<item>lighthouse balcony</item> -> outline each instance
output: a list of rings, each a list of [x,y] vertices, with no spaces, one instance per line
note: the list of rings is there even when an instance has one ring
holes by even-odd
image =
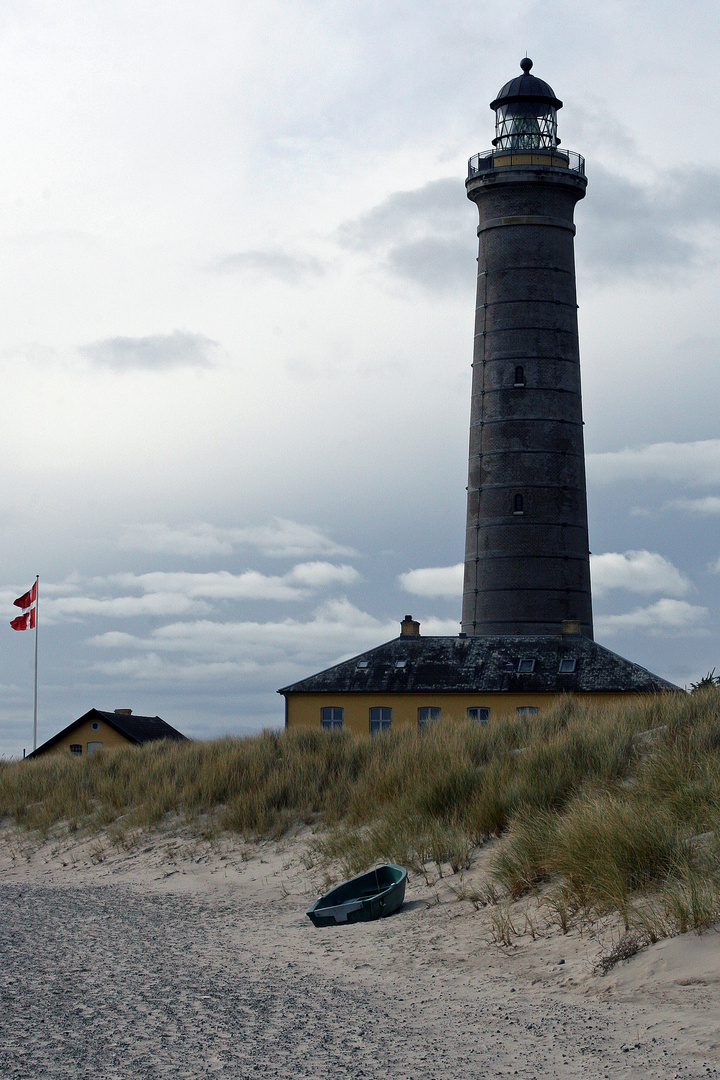
[[[547,147],[527,148],[518,147],[514,148],[499,148],[474,155],[468,161],[468,179],[499,169],[530,166],[556,168],[572,172],[585,177],[585,159],[576,152]]]

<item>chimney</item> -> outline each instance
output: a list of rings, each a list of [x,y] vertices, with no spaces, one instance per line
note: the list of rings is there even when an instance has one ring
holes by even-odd
[[[406,615],[400,624],[401,630],[401,636],[420,636],[420,622],[413,619],[412,615]]]
[[[132,715],[132,709],[124,708],[116,708],[113,712],[117,715],[128,715],[126,716]]]
[[[581,626],[579,621],[566,619],[562,621],[562,637],[573,636],[581,636]]]

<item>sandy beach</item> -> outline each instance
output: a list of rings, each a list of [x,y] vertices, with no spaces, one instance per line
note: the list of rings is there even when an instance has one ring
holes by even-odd
[[[696,1078],[717,1076],[720,1069],[720,934],[689,935],[660,942],[599,975],[597,961],[610,948],[616,928],[607,924],[562,932],[535,900],[514,905],[510,914],[520,935],[505,949],[493,943],[492,909],[461,898],[481,882],[488,853],[484,848],[466,875],[411,875],[403,911],[380,922],[317,930],[304,912],[325,884],[326,868],[311,864],[307,831],[280,843],[247,844],[232,838],[203,843],[180,831],[143,834],[126,850],[103,837],[32,842],[8,830],[0,840],[0,1074],[5,1080],[234,1077],[348,1077],[438,1080],[451,1077],[586,1078],[625,1077]]]

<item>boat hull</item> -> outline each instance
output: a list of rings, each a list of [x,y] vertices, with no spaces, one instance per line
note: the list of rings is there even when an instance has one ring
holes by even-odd
[[[392,914],[400,908],[404,900],[407,877],[407,869],[393,864],[385,864],[337,886],[319,898],[306,913],[315,926],[323,926],[370,921]]]

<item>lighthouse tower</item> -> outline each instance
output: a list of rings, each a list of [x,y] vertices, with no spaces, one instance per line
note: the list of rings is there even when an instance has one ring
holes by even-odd
[[[560,635],[564,621],[576,622],[583,636],[593,637],[574,255],[574,206],[586,193],[583,157],[559,148],[556,111],[563,106],[549,85],[531,74],[532,60],[521,61],[522,74],[506,84],[491,105],[497,115],[494,149],[470,158],[466,193],[479,209],[479,254],[473,371],[462,630],[467,635]]]
[[[574,257],[574,206],[586,193],[583,158],[561,148],[557,133],[557,110],[563,107],[548,84],[531,75],[532,60],[521,61],[522,74],[505,85],[492,105],[497,115],[494,149],[470,158],[466,192],[479,209],[479,253],[470,442],[465,574],[461,633],[457,636],[421,635],[419,621],[406,614],[398,637],[278,691],[285,696],[286,727],[344,728],[358,734],[376,735],[391,728],[419,729],[442,718],[483,723],[494,717],[521,717],[555,705],[570,695],[604,704],[637,701],[639,694],[677,692],[679,688],[593,641]]]

